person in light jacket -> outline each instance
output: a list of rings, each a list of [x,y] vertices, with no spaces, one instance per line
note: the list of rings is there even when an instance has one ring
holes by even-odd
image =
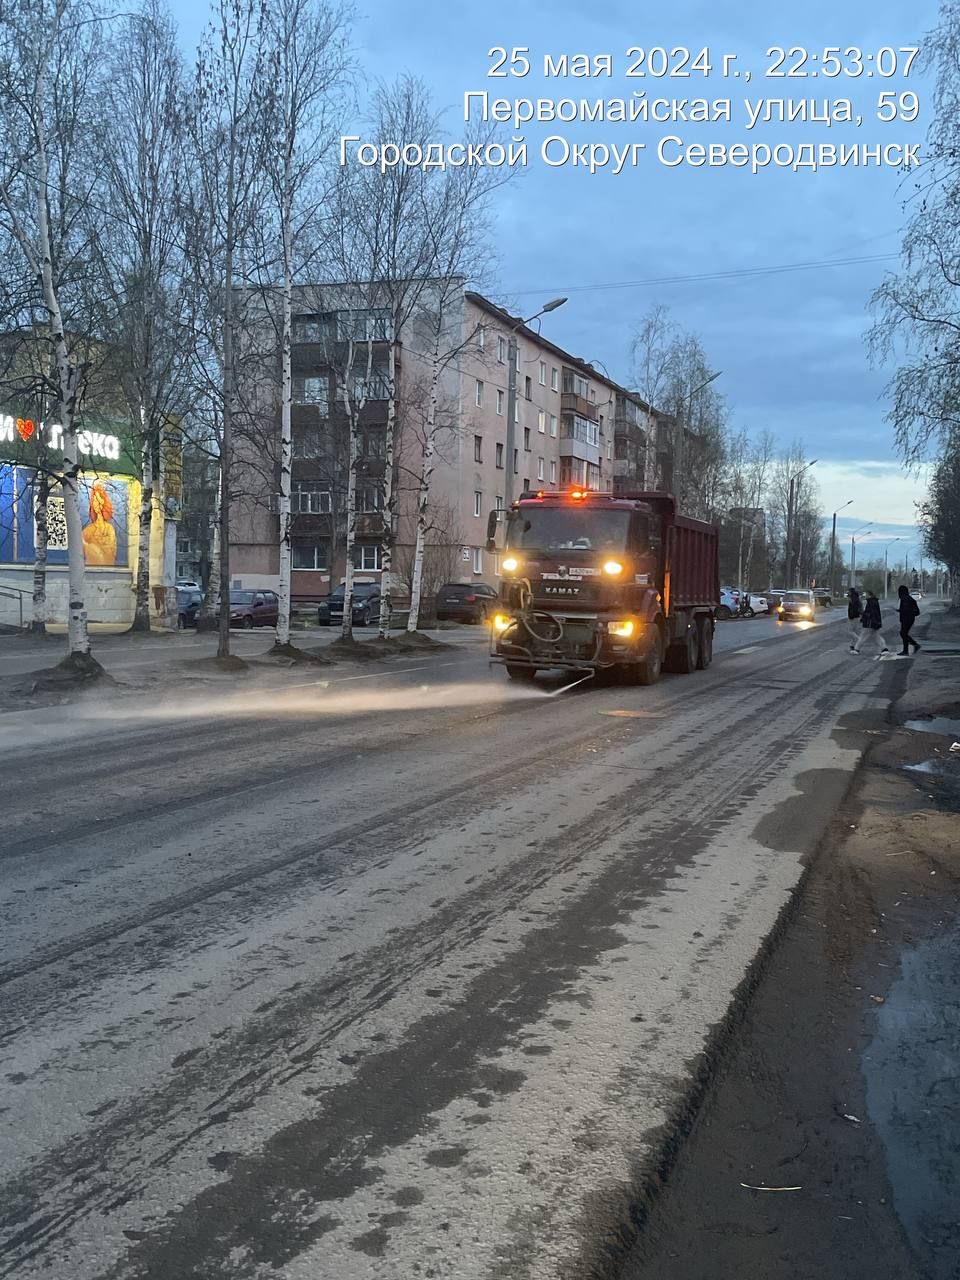
[[[905,585],[901,585],[898,589],[899,601],[898,610],[900,622],[900,634],[903,647],[901,656],[909,656],[911,645],[914,652],[918,652],[920,647],[910,634],[911,629],[921,610]]]
[[[866,591],[867,598],[861,620],[861,633],[857,640],[851,647],[852,651],[859,654],[865,637],[873,637],[880,650],[879,657],[889,652],[881,627],[882,623],[879,600],[873,591]]]

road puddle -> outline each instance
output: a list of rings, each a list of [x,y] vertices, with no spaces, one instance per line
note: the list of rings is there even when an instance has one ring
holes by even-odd
[[[931,1280],[956,1280],[956,1260],[960,1253],[960,1169],[956,1138],[960,1115],[960,1074],[956,1030],[960,1017],[960,923],[954,923],[936,937],[902,953],[900,973],[876,1014],[876,1033],[861,1061],[867,1087],[867,1108],[883,1142],[895,1207],[914,1252]]]
[[[925,732],[956,739],[960,739],[960,720],[937,717],[936,718],[912,720],[904,722],[904,728],[918,732]]]

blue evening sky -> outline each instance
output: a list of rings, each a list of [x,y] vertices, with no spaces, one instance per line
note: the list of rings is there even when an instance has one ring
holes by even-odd
[[[366,0],[353,39],[365,83],[409,71],[428,83],[452,137],[461,129],[464,92],[488,90],[493,97],[619,97],[645,90],[648,97],[733,98],[734,123],[526,125],[531,161],[520,179],[499,194],[496,207],[497,254],[481,287],[497,300],[527,315],[556,294],[567,293],[567,305],[544,319],[544,335],[630,383],[630,339],[642,316],[655,303],[666,304],[679,325],[700,335],[731,409],[732,425],[756,433],[769,427],[783,446],[803,440],[828,511],[854,500],[837,522],[846,531],[871,521],[864,539],[903,536],[890,555],[916,543],[914,502],[924,493],[922,480],[905,476],[894,452],[882,393],[889,371],[871,369],[864,346],[870,294],[896,259],[780,273],[656,284],[640,282],[896,253],[911,181],[890,168],[847,166],[812,172],[660,166],[655,155],[658,138],[674,133],[688,142],[893,143],[922,141],[929,119],[930,82],[915,67],[909,79],[881,77],[867,59],[861,77],[765,79],[769,46],[875,50],[918,44],[936,21],[936,1],[816,0],[778,5],[752,0],[724,6],[688,0],[642,4],[617,0],[590,6],[571,0],[522,0],[512,6],[451,5],[448,0]],[[539,158],[539,142],[553,132],[576,142],[646,142],[642,163],[619,174],[547,166]],[[743,99],[850,97],[864,124],[774,123],[747,131]],[[709,47],[715,68],[708,79],[626,79],[628,47]],[[543,79],[544,53],[613,53],[613,78]],[[496,46],[529,46],[532,70],[525,78],[489,79],[487,50]],[[920,95],[921,116],[914,125],[876,120],[879,93],[911,89]],[[195,46],[205,18],[202,5],[171,0],[187,49]],[[751,84],[722,79],[722,54],[737,53],[739,68],[753,70]]]

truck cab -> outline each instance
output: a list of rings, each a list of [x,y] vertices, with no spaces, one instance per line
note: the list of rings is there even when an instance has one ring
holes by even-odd
[[[504,664],[511,679],[531,680],[540,669],[557,668],[596,672],[616,668],[631,682],[654,683],[665,660],[680,670],[708,664],[712,653],[713,611],[717,604],[716,529],[677,516],[673,498],[661,493],[612,495],[576,490],[566,493],[524,493],[508,512],[501,570],[500,605],[493,622],[491,658]],[[495,542],[498,513],[491,513],[488,547]]]

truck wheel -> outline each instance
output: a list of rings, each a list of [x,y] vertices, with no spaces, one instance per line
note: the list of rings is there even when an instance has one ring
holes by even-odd
[[[523,683],[531,683],[535,680],[536,674],[536,669],[518,664],[507,663],[506,666],[507,675],[511,680]]]
[[[636,675],[636,682],[642,686],[650,686],[657,683],[661,674],[663,662],[663,648],[662,639],[658,630],[654,642],[643,661],[634,668]]]
[[[670,658],[670,670],[680,674],[689,674],[696,670],[699,664],[699,629],[692,625],[687,628],[685,640],[679,644],[671,647]]]
[[[710,618],[700,617],[698,624],[698,647],[699,653],[697,667],[702,670],[708,668],[712,662],[713,650],[713,626]]]

